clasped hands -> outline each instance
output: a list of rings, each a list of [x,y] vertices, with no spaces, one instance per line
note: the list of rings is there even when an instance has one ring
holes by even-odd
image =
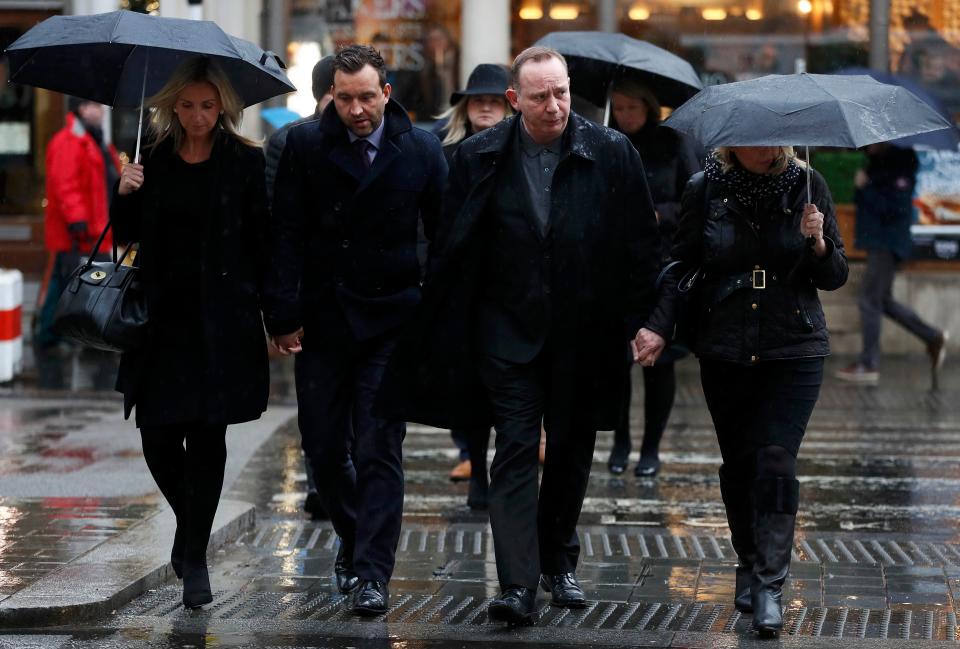
[[[662,352],[666,345],[665,339],[657,333],[645,328],[641,328],[637,333],[635,338],[630,343],[634,362],[646,367],[652,367]]]
[[[287,356],[298,353],[302,351],[302,342],[304,331],[302,327],[296,331],[288,334],[272,336],[270,337],[271,343],[278,352],[283,356]]]

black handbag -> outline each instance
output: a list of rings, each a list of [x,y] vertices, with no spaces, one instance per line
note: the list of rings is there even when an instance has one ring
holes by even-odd
[[[95,262],[103,241],[111,226],[108,222],[89,257],[70,276],[57,303],[52,327],[55,334],[65,339],[81,345],[107,351],[130,351],[141,347],[145,341],[147,321],[146,296],[138,278],[139,268],[122,264],[133,246],[128,246],[121,257],[117,258],[117,247],[114,242],[111,262]]]
[[[702,275],[700,266],[687,270],[677,283],[677,294],[675,302],[675,324],[673,334],[669,342],[692,350],[694,346],[698,321],[700,301],[699,279]],[[655,285],[658,294],[664,280],[668,273],[681,271],[684,267],[682,261],[676,260],[666,265],[658,275]]]

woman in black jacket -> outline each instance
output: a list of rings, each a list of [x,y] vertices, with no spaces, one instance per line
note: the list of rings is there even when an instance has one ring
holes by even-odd
[[[663,258],[667,256],[678,223],[681,196],[689,178],[701,168],[690,144],[677,131],[660,125],[660,105],[654,94],[645,86],[634,80],[626,78],[614,83],[611,94],[612,127],[625,134],[640,154],[651,195],[657,212]],[[687,350],[677,344],[666,349],[653,366],[643,368],[644,396],[644,430],[639,461],[633,473],[639,477],[654,477],[659,469],[659,447],[674,401],[676,389],[675,362],[687,355]],[[625,471],[631,450],[629,413],[632,390],[629,367],[622,413],[614,435],[614,444],[608,459],[608,469],[617,476]]]
[[[684,192],[679,226],[671,252],[681,269],[667,276],[657,308],[635,341],[640,363],[649,366],[663,348],[665,332],[672,332],[677,304],[679,275],[698,269],[694,348],[700,360],[702,385],[721,449],[720,485],[737,561],[735,608],[754,615],[753,626],[762,637],[776,636],[782,627],[781,590],[789,569],[799,492],[795,460],[822,381],[824,358],[829,353],[828,332],[817,290],[834,290],[846,283],[848,268],[830,193],[822,176],[812,171],[812,200],[808,205],[804,169],[789,147],[721,147],[707,161],[704,172],[693,177]]]
[[[124,393],[126,416],[135,404],[146,464],[178,519],[170,560],[178,577],[183,577],[183,604],[191,609],[212,601],[205,554],[223,482],[226,457],[225,434],[227,425],[257,419],[265,409],[268,390],[267,356],[259,303],[260,248],[266,222],[263,149],[238,134],[242,104],[220,69],[207,59],[195,59],[184,64],[150,102],[154,109],[150,124],[154,138],[143,164],[128,164],[123,169],[110,214],[119,240],[139,243],[137,259],[147,299],[149,319],[148,341],[143,349],[123,354],[117,388]]]

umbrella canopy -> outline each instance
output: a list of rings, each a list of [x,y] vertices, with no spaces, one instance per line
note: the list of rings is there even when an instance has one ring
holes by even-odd
[[[279,58],[250,42],[227,34],[213,22],[158,17],[131,11],[117,11],[109,13],[85,16],[53,16],[33,27],[6,49],[10,67],[10,81],[64,93],[116,107],[139,107],[144,93],[149,96],[159,91],[180,64],[194,56],[205,56],[217,60],[246,107],[295,89],[283,71],[283,65]]]
[[[867,75],[882,83],[904,87],[946,119],[952,121],[949,111],[940,100],[931,95],[922,85],[905,77],[869,69],[856,67],[839,70],[836,74],[851,75]],[[955,127],[900,138],[890,141],[894,145],[902,147],[918,147],[927,149],[946,150],[957,150],[960,145],[960,130]]]
[[[708,87],[671,114],[663,124],[693,136],[703,147],[795,145],[858,148],[869,144],[951,127],[950,122],[903,87],[884,84],[866,76],[804,74],[770,75],[750,80]]]
[[[632,77],[648,86],[664,105],[675,107],[680,105],[703,87],[698,75],[687,61],[663,49],[644,41],[638,40],[619,33],[586,31],[582,32],[553,32],[540,39],[537,44],[555,49],[564,55],[568,62],[574,92],[599,106],[604,106],[612,83],[622,77]]]

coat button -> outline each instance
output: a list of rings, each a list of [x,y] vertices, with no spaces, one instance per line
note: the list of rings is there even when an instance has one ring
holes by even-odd
[[[752,355],[750,359],[751,362],[756,362],[759,360],[757,356],[756,355]]]
[[[350,242],[348,239],[344,239],[341,244],[342,248],[344,248],[345,249],[350,247]]]
[[[339,211],[342,209],[342,205],[341,202],[336,202],[333,206],[334,211]]]
[[[752,303],[751,305],[751,309],[756,310],[758,309],[758,304],[756,303]]]

